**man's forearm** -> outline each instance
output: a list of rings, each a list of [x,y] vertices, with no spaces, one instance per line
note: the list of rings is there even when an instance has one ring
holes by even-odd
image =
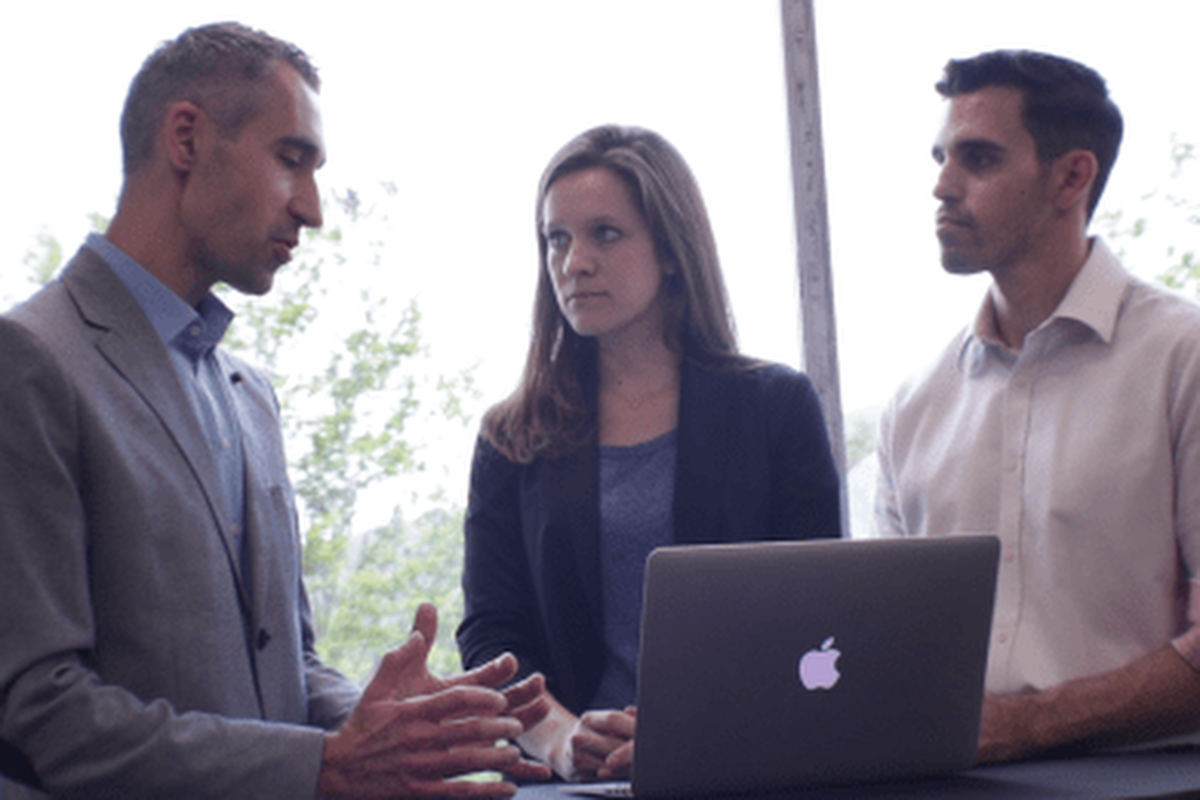
[[[1200,673],[1169,645],[1117,670],[1073,680],[1041,692],[1025,695],[990,695],[985,699],[980,741],[980,762],[1013,760],[1063,748],[1076,747],[1094,749],[1143,742],[1184,733],[1200,727]]]

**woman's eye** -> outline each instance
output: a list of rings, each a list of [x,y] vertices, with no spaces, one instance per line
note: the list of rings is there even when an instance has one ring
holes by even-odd
[[[621,238],[621,233],[617,228],[610,226],[602,226],[596,230],[596,239],[602,242],[611,242]]]
[[[545,236],[547,244],[550,249],[557,250],[564,248],[567,244],[569,239],[566,233],[562,231],[550,231]]]

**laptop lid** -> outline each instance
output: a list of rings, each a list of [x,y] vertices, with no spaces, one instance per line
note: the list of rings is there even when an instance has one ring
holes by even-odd
[[[732,792],[921,776],[964,769],[975,761],[999,547],[992,535],[936,538],[677,546],[656,550],[647,562],[640,660],[633,793],[639,797]]]

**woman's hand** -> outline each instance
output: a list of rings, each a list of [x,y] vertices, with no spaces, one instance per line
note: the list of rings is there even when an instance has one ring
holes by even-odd
[[[521,735],[517,740],[527,752],[547,764],[562,778],[569,781],[608,780],[628,777],[633,762],[636,709],[591,711],[578,718],[546,692],[550,705],[550,711],[543,720]]]
[[[571,738],[575,769],[586,777],[608,780],[629,777],[633,759],[636,716],[636,707],[630,706],[624,710],[590,711],[584,714]]]

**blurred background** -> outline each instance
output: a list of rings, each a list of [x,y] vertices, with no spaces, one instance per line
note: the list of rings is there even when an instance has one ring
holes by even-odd
[[[443,606],[442,667],[456,663],[449,635],[461,608],[458,575],[467,472],[480,413],[515,386],[528,337],[536,261],[533,208],[537,177],[563,142],[592,125],[611,122],[652,127],[672,141],[690,163],[708,202],[744,352],[801,367],[779,3],[775,0],[404,0],[313,5],[255,0],[209,0],[200,7],[138,2],[71,3],[49,1],[6,11],[0,34],[0,67],[6,77],[0,151],[5,155],[0,297],[6,307],[27,295],[113,213],[121,182],[118,118],[128,83],[152,48],[192,25],[232,18],[298,43],[320,67],[328,164],[321,174],[327,222],[280,277],[270,298],[244,305],[231,343],[273,373],[288,409],[290,454],[307,530],[306,563],[327,657],[362,678],[378,653],[402,639],[414,604],[430,597]],[[1112,240],[1135,273],[1152,280],[1168,275],[1187,293],[1200,227],[1200,176],[1191,147],[1200,143],[1194,47],[1200,4],[1186,0],[1146,0],[1135,5],[1052,0],[982,3],[947,0],[816,0],[816,22],[842,384],[855,534],[868,531],[874,417],[899,382],[928,362],[976,310],[987,280],[943,275],[933,234],[933,163],[928,152],[943,109],[933,86],[946,59],[1006,47],[1041,49],[1080,60],[1103,73],[1126,118],[1126,140],[1094,227]]]

